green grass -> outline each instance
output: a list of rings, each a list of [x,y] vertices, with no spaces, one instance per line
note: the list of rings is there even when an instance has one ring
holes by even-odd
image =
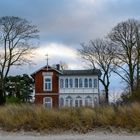
[[[6,100],[6,104],[19,104],[20,103],[20,99],[16,97],[12,96],[8,97],[7,95]]]
[[[35,130],[38,131],[52,131],[57,129],[60,130],[72,130],[76,131],[85,132],[92,129],[96,127],[102,127],[111,126],[124,128],[140,130],[140,104],[136,103],[133,103],[133,104],[125,106],[114,107],[108,106],[104,107],[92,108],[65,108],[57,110],[58,109],[52,109],[50,110],[45,108],[41,106],[29,105],[6,105],[2,107],[0,107],[0,125],[3,129],[11,131],[12,130],[18,130],[23,129],[27,131]]]

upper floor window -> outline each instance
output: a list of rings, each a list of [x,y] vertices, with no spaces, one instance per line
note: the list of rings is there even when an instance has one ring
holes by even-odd
[[[75,88],[78,88],[78,78],[75,78]]]
[[[87,88],[88,86],[88,79],[86,77],[84,80],[84,87]]]
[[[68,78],[66,78],[65,81],[65,88],[68,88]]]
[[[80,88],[83,87],[83,82],[82,78],[79,78],[79,86]]]
[[[92,88],[92,80],[93,79],[89,78],[89,88]]]
[[[45,76],[44,79],[44,90],[47,91],[51,91],[52,89],[52,77],[50,76]]]
[[[69,87],[72,88],[73,86],[73,79],[71,77],[69,80]]]
[[[96,87],[98,86],[97,79],[94,79],[94,88],[98,88]]]
[[[64,79],[60,79],[60,88],[64,88]]]

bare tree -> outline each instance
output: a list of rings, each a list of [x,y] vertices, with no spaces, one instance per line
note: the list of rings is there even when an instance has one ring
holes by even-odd
[[[134,52],[136,52],[135,56],[137,60],[136,61],[136,90],[139,90],[140,88],[140,22],[136,21],[135,22],[135,29],[136,43],[136,51]]]
[[[84,44],[81,44],[82,48],[79,51],[82,58],[87,61],[90,62],[93,68],[99,68],[101,70],[102,74],[102,75],[99,79],[100,81],[104,87],[106,99],[106,103],[110,102],[109,101],[109,96],[108,98],[109,90],[110,80],[111,72],[113,71],[114,67],[112,64],[114,59],[114,55],[115,51],[113,46],[107,41],[100,39],[96,39],[98,40],[90,41],[89,45]]]
[[[11,67],[16,65],[17,66],[27,63],[30,63],[31,61],[32,53],[34,48],[31,43],[30,40],[38,37],[37,33],[38,33],[36,26],[32,25],[26,20],[18,17],[14,17],[7,16],[5,17],[1,17],[0,20],[0,104],[4,104],[6,102],[6,98],[5,87],[6,81],[5,81]]]
[[[67,70],[68,68],[68,64],[66,62],[62,61],[58,62],[60,63],[61,70]]]
[[[129,87],[131,93],[133,93],[135,86],[137,86],[139,85],[140,67],[140,26],[139,22],[133,19],[132,19],[124,22],[122,22],[118,24],[112,30],[109,35],[109,37],[116,47],[116,52],[114,64],[115,64],[117,68],[114,72],[118,75],[126,82],[128,87]]]

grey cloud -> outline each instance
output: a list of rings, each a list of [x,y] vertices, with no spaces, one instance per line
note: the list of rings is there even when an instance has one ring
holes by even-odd
[[[130,18],[139,18],[140,12],[139,8],[140,2],[139,0],[97,0],[93,3],[89,3],[85,0],[85,3],[83,2],[84,0],[70,0],[72,1],[66,0],[11,0],[0,1],[0,15],[2,16],[7,15],[11,15],[20,16],[29,20],[36,24],[40,30],[40,36],[41,42],[57,42],[67,44],[72,44],[76,47],[79,43],[93,39],[97,37],[101,37],[111,30],[112,27],[118,22],[125,19]]]
[[[93,0],[96,1],[92,3],[87,0],[0,0],[0,16],[19,16],[26,19],[30,21],[34,24],[37,25],[40,31],[40,44],[45,46],[44,43],[57,43],[63,44],[68,47],[78,48],[81,42],[87,42],[92,39],[105,36],[111,29],[114,26],[119,22],[126,19],[130,18],[134,18],[139,19],[140,17],[140,10],[139,8],[140,4],[140,0]],[[22,73],[26,72],[30,73],[34,68],[34,70],[38,68],[42,65],[43,66],[45,62],[44,59],[35,66],[25,66],[18,70],[14,67],[11,71],[11,74],[18,73]],[[75,61],[68,59],[62,58],[69,63],[79,64]],[[57,59],[50,60],[55,63]]]

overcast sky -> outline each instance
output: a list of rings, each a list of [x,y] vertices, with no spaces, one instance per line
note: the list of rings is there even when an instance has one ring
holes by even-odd
[[[11,70],[11,74],[19,74],[26,73],[30,74],[42,66],[46,64],[45,54],[49,54],[49,64],[58,63],[61,61],[68,63],[70,69],[81,69],[84,65],[77,55],[76,49],[80,48],[80,43],[84,42],[88,42],[89,40],[97,38],[106,36],[107,34],[118,22],[126,20],[130,18],[140,19],[140,0],[0,0],[0,16],[19,16],[26,19],[30,21],[37,26],[40,31],[39,36],[40,34],[39,44],[40,48],[38,49],[36,57],[33,59],[36,65],[19,68],[14,68]],[[113,89],[119,88],[118,83],[119,79],[113,76],[112,81],[115,80],[115,84],[112,84],[111,87]]]

